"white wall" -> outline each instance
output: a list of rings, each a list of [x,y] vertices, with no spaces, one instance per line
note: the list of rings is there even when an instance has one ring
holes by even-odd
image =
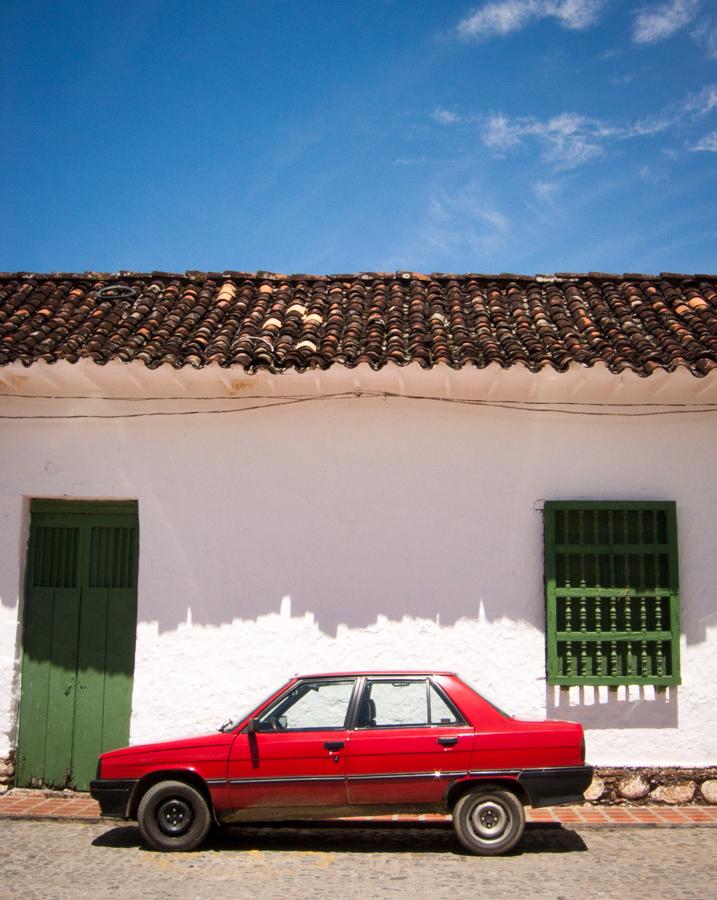
[[[597,764],[714,765],[717,755],[717,710],[712,698],[717,677],[717,589],[714,574],[717,481],[714,462],[717,413],[634,416],[573,415],[609,411],[606,407],[531,407],[529,411],[422,400],[349,396],[227,414],[105,419],[0,421],[0,757],[14,745],[19,689],[19,612],[29,497],[137,498],[140,518],[139,620],[131,734],[133,743],[211,728],[250,705],[297,671],[425,666],[455,669],[502,707],[519,716],[576,718],[587,727],[589,758]],[[682,595],[682,686],[661,694],[644,689],[554,691],[545,684],[541,500],[578,499],[675,499],[678,505]],[[685,375],[613,376],[600,369],[533,375],[524,370],[333,372],[318,375],[240,378],[216,371],[151,373],[139,366],[57,365],[0,371],[0,393],[186,398],[156,401],[0,398],[2,415],[115,414],[230,409],[279,402],[278,397],[376,390],[459,398],[578,402],[717,402],[717,381]],[[621,412],[657,411],[654,407],[628,407]]]

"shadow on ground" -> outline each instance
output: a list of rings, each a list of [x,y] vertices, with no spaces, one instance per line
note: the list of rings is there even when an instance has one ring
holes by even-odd
[[[461,855],[466,854],[455,836],[450,824],[363,823],[359,824],[313,823],[309,826],[301,822],[289,826],[281,825],[234,827],[213,830],[199,852],[269,851],[294,852],[377,853],[446,853]],[[553,823],[532,823],[527,825],[521,843],[508,856],[539,853],[567,853],[588,851],[585,842],[576,832]],[[139,830],[136,826],[114,827],[91,842],[97,847],[121,849],[136,847],[146,850],[142,842]]]

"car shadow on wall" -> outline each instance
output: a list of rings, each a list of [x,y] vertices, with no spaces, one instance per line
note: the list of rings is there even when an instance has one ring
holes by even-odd
[[[614,688],[586,686],[575,688],[560,688],[548,685],[546,689],[546,715],[550,718],[580,721],[585,729],[612,729],[677,728],[679,723],[678,689],[674,687],[659,689],[635,685]]]
[[[289,824],[229,828],[213,831],[198,852],[216,851],[229,852],[263,851],[345,853],[448,853],[458,855],[473,856],[461,847],[449,822],[428,824],[371,822],[339,823],[335,822],[311,823],[296,822]],[[526,854],[583,852],[589,850],[580,834],[556,823],[528,823],[519,845],[508,856],[516,856]],[[144,846],[137,826],[114,827],[91,842],[93,846],[111,849],[124,849],[138,847],[149,853],[155,852]]]

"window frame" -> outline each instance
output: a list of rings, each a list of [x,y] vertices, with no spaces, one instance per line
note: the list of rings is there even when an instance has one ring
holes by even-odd
[[[453,701],[447,694],[433,679],[430,675],[381,675],[377,676],[367,675],[362,677],[362,683],[357,692],[354,712],[351,723],[351,730],[370,732],[381,730],[411,729],[426,728],[454,728],[467,727],[468,723],[465,717]],[[372,683],[389,682],[402,681],[419,683],[423,680],[426,688],[427,716],[428,720],[426,724],[365,725],[361,726],[357,724],[358,713],[364,694]],[[430,691],[432,687],[453,713],[456,719],[455,723],[431,723]]]
[[[344,731],[348,730],[349,724],[353,717],[357,693],[361,679],[356,676],[339,676],[323,678],[309,678],[301,679],[293,683],[278,697],[256,717],[260,721],[272,714],[276,709],[280,709],[283,702],[287,700],[292,692],[304,685],[317,684],[324,685],[342,683],[353,683],[343,724],[338,726],[323,726],[299,728],[287,728],[278,730],[268,729],[257,729],[257,734],[267,735],[272,734],[292,734],[304,732]]]
[[[678,541],[676,506],[674,501],[609,501],[550,500],[544,504],[544,565],[546,616],[546,676],[548,684],[562,686],[607,686],[613,688],[623,685],[650,685],[661,688],[680,684],[680,607]],[[639,556],[649,547],[661,547],[667,563],[667,583],[664,590],[646,589],[643,584],[624,588],[610,587],[583,587],[587,595],[579,595],[580,587],[560,589],[557,585],[557,567],[558,547],[590,547],[590,543],[560,545],[556,541],[556,513],[575,511],[592,512],[607,510],[623,513],[636,510],[642,512],[662,511],[665,515],[665,543],[651,544],[647,541],[610,545],[621,548],[610,557],[628,556],[631,552]],[[627,659],[631,658],[631,644],[669,644],[669,674],[642,674],[638,671],[619,674],[564,674],[558,648],[558,595],[572,589],[579,600],[593,599],[592,612],[599,605],[593,601],[607,598],[608,603],[629,597],[645,597],[652,593],[655,598],[665,599],[668,606],[668,622],[663,622],[660,631],[634,630],[635,638],[621,637],[617,642],[628,645]],[[605,634],[604,638],[593,637],[581,642],[579,629],[574,632],[575,637],[563,642],[573,644],[609,644],[611,630],[598,627],[592,634]],[[578,549],[565,549],[565,555],[580,554]]]

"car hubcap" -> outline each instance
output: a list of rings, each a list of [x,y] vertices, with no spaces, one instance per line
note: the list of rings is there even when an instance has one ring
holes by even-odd
[[[477,837],[482,841],[496,841],[502,838],[509,825],[509,818],[505,808],[494,801],[485,801],[477,804],[470,817],[472,829]]]
[[[157,821],[160,828],[164,833],[173,836],[179,835],[187,831],[191,824],[193,816],[191,808],[189,804],[183,800],[178,798],[173,798],[164,802],[159,808],[157,812]]]

